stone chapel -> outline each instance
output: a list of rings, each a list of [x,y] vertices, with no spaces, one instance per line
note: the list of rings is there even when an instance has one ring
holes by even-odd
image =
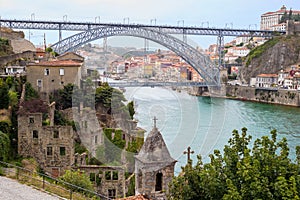
[[[168,191],[168,185],[174,175],[174,166],[177,161],[172,158],[165,143],[161,133],[156,126],[156,119],[154,116],[154,126],[152,130],[148,135],[145,142],[140,151],[135,157],[135,191],[136,195],[141,194],[146,196],[151,199],[156,200],[162,200],[166,199],[166,194]]]

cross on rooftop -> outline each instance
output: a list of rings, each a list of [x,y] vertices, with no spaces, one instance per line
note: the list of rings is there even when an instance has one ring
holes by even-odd
[[[158,120],[155,115],[153,119],[154,123],[154,128],[156,128],[156,121]]]

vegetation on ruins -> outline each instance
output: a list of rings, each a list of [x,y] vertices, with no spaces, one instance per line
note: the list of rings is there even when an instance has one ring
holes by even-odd
[[[64,175],[60,177],[60,181],[61,180],[76,186],[79,187],[80,187],[80,189],[77,189],[71,186],[69,186],[69,189],[71,189],[74,191],[82,192],[82,190],[81,188],[83,188],[87,190],[93,191],[93,185],[91,181],[90,180],[89,176],[88,176],[83,172],[79,170],[75,171],[70,170],[66,170],[66,171]]]
[[[9,55],[13,53],[13,50],[10,44],[9,45],[9,40],[4,38],[0,38],[0,56],[4,56]]]

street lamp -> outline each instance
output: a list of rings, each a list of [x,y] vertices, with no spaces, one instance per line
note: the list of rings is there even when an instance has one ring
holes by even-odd
[[[178,22],[177,20],[177,25],[178,27],[181,21],[182,23],[183,28],[184,26],[184,20],[180,20]]]
[[[35,13],[32,13],[31,16],[31,21],[35,20]],[[29,34],[28,38],[29,40],[30,42],[30,35],[33,33],[30,32],[30,28],[28,32]]]
[[[125,17],[127,18],[123,18],[123,23],[124,25],[127,19],[127,21],[128,25],[129,23],[129,17]]]
[[[31,15],[31,19],[32,21],[35,20],[35,13],[32,13]]]
[[[209,28],[209,22],[207,20],[206,22],[202,22],[201,25],[202,29],[203,28],[203,24],[207,24],[207,28]]]
[[[233,29],[233,23],[226,23],[225,26],[225,28],[229,28]],[[228,26],[227,27],[227,25],[228,25]],[[230,25],[230,26],[229,27],[229,25]]]
[[[67,15],[64,15],[63,17],[63,21],[66,22],[67,22]]]
[[[155,19],[151,19],[150,21],[150,25],[152,25],[152,21],[154,21],[154,25],[156,25],[156,17]]]
[[[100,23],[100,16],[96,16],[98,17],[95,17],[95,23],[97,23],[97,18],[99,23]]]
[[[257,24],[250,24],[249,27],[249,31],[253,25],[254,26],[255,26],[256,31],[257,29]]]

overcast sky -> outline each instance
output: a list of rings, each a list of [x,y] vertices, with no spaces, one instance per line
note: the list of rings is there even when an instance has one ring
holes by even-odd
[[[184,19],[184,26],[207,26],[220,28],[225,26],[236,28],[252,28],[257,27],[259,30],[260,16],[266,12],[279,10],[283,4],[289,9],[300,10],[300,5],[299,0],[252,0],[248,1],[240,0],[172,0],[80,0],[50,0],[46,1],[22,0],[0,0],[0,15],[2,19],[29,19],[33,18],[37,20],[62,20],[67,18],[68,21],[86,21],[93,22],[97,21],[105,22],[122,23],[125,18],[129,18],[129,23],[139,23],[150,24],[151,19],[153,24],[155,18],[157,24],[177,25],[178,21],[181,25]],[[201,36],[200,38],[191,37],[190,39],[195,40],[200,46],[207,47],[207,40],[217,40],[213,38]],[[31,39],[36,43],[43,40],[41,36],[45,31],[31,31]],[[55,42],[58,38],[58,33],[46,32],[46,37],[49,43]],[[28,39],[28,31],[25,31],[26,36]],[[62,35],[66,37],[68,33]]]

